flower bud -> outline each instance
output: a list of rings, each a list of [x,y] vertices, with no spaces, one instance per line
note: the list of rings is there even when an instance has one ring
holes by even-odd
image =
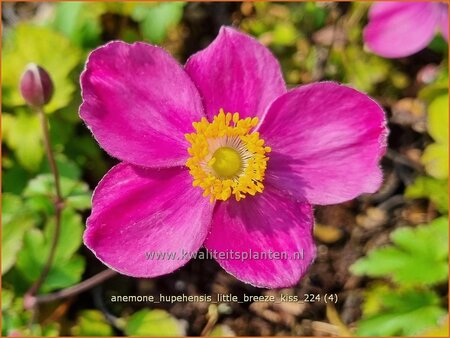
[[[20,83],[20,89],[21,93],[27,104],[33,107],[41,107],[49,102],[53,94],[54,89],[52,80],[46,70],[39,66],[35,64],[31,63],[27,67],[21,78]]]

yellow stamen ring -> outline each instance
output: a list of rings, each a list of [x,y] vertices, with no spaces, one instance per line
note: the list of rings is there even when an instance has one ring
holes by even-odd
[[[191,145],[188,151],[191,156],[186,163],[193,178],[193,187],[201,187],[204,191],[203,196],[210,196],[210,201],[219,200],[225,201],[233,195],[237,201],[245,198],[247,194],[253,195],[264,190],[263,181],[268,159],[266,153],[270,152],[271,148],[264,145],[264,140],[260,138],[258,132],[249,133],[258,123],[258,117],[239,119],[239,113],[225,113],[221,108],[219,113],[210,123],[205,117],[199,122],[192,123],[196,132],[184,135]]]

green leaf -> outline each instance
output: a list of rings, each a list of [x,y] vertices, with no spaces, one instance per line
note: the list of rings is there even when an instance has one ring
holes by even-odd
[[[433,285],[447,280],[448,274],[448,218],[442,217],[433,221],[432,223],[414,228],[401,228],[394,231],[391,235],[392,245],[376,249],[370,252],[367,257],[361,258],[355,264],[351,266],[351,270],[354,274],[361,275],[367,275],[373,277],[390,277],[395,282],[401,285],[409,286],[418,285]]]
[[[320,28],[325,24],[327,15],[327,10],[323,7],[314,2],[305,2],[304,4],[304,8],[302,12],[304,13],[304,24],[312,26],[314,30],[318,30]]]
[[[381,301],[380,295],[390,292],[391,288],[388,284],[381,282],[377,281],[369,286],[364,292],[364,302],[362,306],[363,317],[366,318],[370,316],[374,315],[380,312],[383,308],[383,304]]]
[[[6,273],[15,264],[17,257],[18,252],[22,249],[23,237],[26,231],[32,228],[34,224],[34,219],[30,214],[16,218],[13,222],[7,223],[2,225],[2,275]]]
[[[145,13],[145,7],[149,6],[148,7],[154,6],[157,4],[151,2],[147,3],[146,3],[126,1],[124,2],[105,2],[101,3],[105,11],[105,12],[117,14],[124,16],[132,16],[134,20],[140,21],[133,17],[134,14],[136,14],[136,8],[140,6],[142,6]]]
[[[55,18],[53,23],[53,27],[70,39],[77,45],[85,47],[94,47],[100,43],[101,26],[100,17],[104,12],[106,8],[102,5],[97,3],[71,2],[57,2],[56,7]]]
[[[37,210],[48,210],[48,204],[55,195],[54,180],[52,174],[42,174],[29,181],[28,185],[24,191],[24,196],[29,198],[30,203],[34,204],[37,208]],[[67,206],[77,210],[85,210],[91,207],[91,193],[86,183],[65,177],[60,177],[61,190]]]
[[[84,310],[79,313],[76,325],[71,329],[72,335],[77,336],[113,336],[114,334],[113,330],[105,319],[103,314],[99,311],[95,310]]]
[[[421,176],[417,177],[413,184],[407,187],[404,196],[407,198],[427,198],[433,202],[438,210],[442,213],[448,213],[448,180],[439,180],[431,177]]]
[[[449,99],[448,94],[446,95],[442,95],[433,100],[428,109],[428,133],[432,136],[436,143],[429,145],[425,150],[421,160],[424,165],[427,172],[432,176],[441,179],[447,178],[449,169],[448,165],[449,149],[448,137],[449,133],[448,129]]]
[[[442,323],[438,326],[431,329],[428,329],[421,333],[421,336],[426,337],[448,337],[449,335],[449,323],[448,314],[442,318]]]
[[[14,293],[10,290],[6,290],[2,287],[2,336],[14,336],[18,337],[33,336],[59,336],[60,324],[54,322],[46,325],[34,324],[30,325],[32,314],[30,311],[26,311],[23,307],[23,297],[14,297]]]
[[[368,54],[362,50],[359,46],[355,45],[346,47],[345,50],[336,49],[331,52],[330,59],[341,67],[344,72],[344,82],[348,82],[360,90],[367,92],[371,92],[377,84],[386,80],[388,76],[393,74],[390,64],[386,60],[374,55]]]
[[[448,117],[449,109],[449,95],[443,95],[436,98],[430,105],[428,109],[428,129],[429,133],[433,138],[437,142],[448,145],[448,138],[449,132],[448,128],[449,116]]]
[[[4,139],[8,147],[13,150],[19,163],[25,168],[30,171],[35,171],[38,169],[44,154],[44,150],[42,142],[42,137],[40,121],[37,114],[28,114],[22,111],[21,111],[16,115],[2,114],[2,131]]]
[[[60,330],[59,323],[48,323],[50,324],[41,327],[41,335],[47,337],[56,337],[60,336]]]
[[[66,262],[64,266],[58,265],[52,268],[43,285],[40,290],[45,293],[54,290],[59,289],[66,288],[80,282],[82,275],[85,270],[85,258],[79,255],[74,255],[70,260]]]
[[[69,160],[62,154],[56,154],[55,157],[56,165],[57,165],[60,176],[74,180],[78,180],[81,175],[81,169],[73,162]],[[48,161],[44,161],[39,172],[44,173],[51,173],[50,167]]]
[[[21,250],[23,242],[23,238],[26,231],[33,227],[35,220],[34,216],[24,206],[20,197],[10,194],[3,194],[2,199],[2,275],[9,271],[16,261],[18,252]]]
[[[30,320],[31,313],[23,309],[23,299],[19,297],[14,298],[14,293],[9,290],[4,290],[2,287],[2,336],[8,336],[15,335],[20,337],[27,335],[24,333],[29,333],[29,329],[26,327]]]
[[[26,186],[27,182],[31,178],[31,174],[21,166],[17,162],[10,159],[6,159],[12,161],[7,165],[3,165],[2,178],[2,191],[20,195]],[[7,161],[3,158],[3,164]]]
[[[144,309],[135,313],[128,319],[125,330],[125,333],[130,336],[180,336],[184,334],[179,322],[167,312],[163,310],[152,310]]]
[[[132,17],[136,20],[141,22],[141,29],[145,39],[153,43],[159,44],[165,39],[168,30],[175,25],[181,20],[185,3],[183,2],[162,2],[150,7],[141,5],[136,6],[133,12]]]
[[[54,28],[66,36],[70,38],[77,34],[77,30],[79,29],[79,17],[83,7],[86,5],[81,2],[69,2],[65,3],[63,2],[56,5],[55,17],[53,25]]]
[[[389,290],[377,288],[369,291],[366,297],[374,298],[378,299],[380,306],[379,312],[372,314],[364,314],[363,319],[359,321],[356,333],[360,336],[402,336],[417,335],[423,332],[425,329],[437,326],[446,312],[439,304],[439,296],[432,291],[425,290],[421,291],[411,290],[404,291],[398,290]]]
[[[103,177],[104,173],[107,172],[110,166],[103,160],[103,153],[95,142],[94,138],[89,135],[85,135],[83,136],[78,136],[69,141],[66,148],[67,153],[71,154],[72,159],[76,160],[77,164],[83,167],[86,171],[90,173],[94,179],[99,180]]]
[[[236,335],[232,329],[228,326],[223,324],[221,324],[214,326],[214,327],[211,331],[208,336],[217,337],[227,337],[236,336]]]
[[[434,143],[427,146],[422,156],[421,160],[425,167],[425,169],[429,175],[439,179],[444,179],[448,178],[449,167],[448,164],[448,159],[449,153],[448,144]]]
[[[420,226],[416,228],[403,227],[398,229],[391,234],[391,239],[400,249],[430,258],[430,262],[438,262],[442,260],[446,260],[448,256],[448,217],[442,217],[437,219],[436,219],[427,225]]]
[[[436,98],[443,95],[448,95],[448,68],[444,65],[443,67],[441,64],[439,71],[437,79],[432,83],[424,87],[418,94],[418,98],[428,102],[432,102]]]
[[[444,54],[448,54],[448,43],[446,39],[444,38],[442,34],[437,34],[439,35],[435,35],[435,37],[433,39],[429,44],[427,48],[431,49],[432,50],[437,53]]]
[[[286,46],[290,46],[295,44],[298,36],[297,30],[293,24],[289,22],[283,22],[285,23],[280,23],[276,25],[273,31],[273,41],[271,41],[275,44]]]
[[[81,216],[70,209],[66,209],[62,214],[61,221],[61,229],[57,248],[55,256],[55,260],[60,261],[67,261],[79,248],[82,242],[82,234],[84,229]],[[51,239],[55,230],[55,220],[53,216],[48,222],[44,230],[44,238]]]
[[[81,244],[82,232],[84,228],[80,216],[70,209],[65,208],[62,214],[61,223],[61,229],[55,256],[51,269],[46,279],[41,288],[41,292],[48,292],[55,289],[67,287],[77,283],[81,278],[85,265],[84,257],[73,255],[78,249]],[[34,281],[40,274],[47,260],[53,240],[54,227],[55,221],[53,216],[46,224],[44,231],[37,229],[32,229],[25,234],[24,241],[24,246],[18,256],[17,267],[26,279],[30,282]]]
[[[9,289],[2,288],[1,291],[1,297],[2,301],[1,303],[2,311],[4,311],[11,307],[14,297],[14,292],[11,290],[7,290]]]
[[[2,225],[11,222],[18,213],[19,209],[20,211],[22,206],[22,201],[20,197],[13,194],[7,193],[6,193],[2,195]]]
[[[55,91],[53,96],[46,108],[46,112],[52,112],[67,105],[71,99],[76,87],[72,80],[70,79],[69,74],[80,61],[81,51],[76,47],[65,37],[47,28],[34,26],[26,24],[19,24],[11,33],[13,34],[6,36],[4,46],[2,53],[2,72],[3,104],[10,106],[26,105],[19,91],[19,84],[20,78],[28,63],[32,62],[38,64],[47,70],[53,80]]]

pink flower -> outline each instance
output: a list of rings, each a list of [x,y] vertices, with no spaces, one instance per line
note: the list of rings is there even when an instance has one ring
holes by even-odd
[[[101,146],[111,155],[123,161],[108,172],[94,191],[92,215],[88,218],[84,239],[85,243],[103,263],[123,274],[138,277],[154,277],[169,273],[185,264],[186,259],[146,260],[146,252],[195,253],[203,245],[212,252],[216,251],[218,263],[228,272],[243,281],[261,287],[284,287],[294,285],[305,273],[315,256],[315,248],[312,236],[313,216],[311,204],[333,204],[349,200],[363,193],[371,193],[379,188],[383,176],[378,163],[385,150],[386,127],[384,114],[379,105],[367,96],[351,88],[329,82],[310,84],[288,91],[285,86],[279,64],[270,51],[254,39],[231,28],[222,28],[217,38],[205,49],[192,56],[183,68],[161,48],[143,43],[112,42],[92,52],[81,78],[83,103],[79,112]],[[246,252],[290,254],[282,259],[232,259],[231,250],[241,256]],[[291,259],[301,251],[303,259]]]
[[[411,55],[425,48],[431,41],[438,30],[442,33],[446,40],[448,40],[448,4],[433,2],[379,2],[372,5],[369,12],[369,22],[364,31],[364,40],[370,50],[383,57],[392,58],[402,57]]]

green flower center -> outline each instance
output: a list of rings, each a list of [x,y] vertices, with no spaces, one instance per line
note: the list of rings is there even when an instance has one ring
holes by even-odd
[[[224,178],[230,178],[234,177],[241,171],[242,165],[242,160],[240,155],[235,149],[228,147],[219,147],[214,153],[212,157],[213,161],[211,166],[218,176]]]

